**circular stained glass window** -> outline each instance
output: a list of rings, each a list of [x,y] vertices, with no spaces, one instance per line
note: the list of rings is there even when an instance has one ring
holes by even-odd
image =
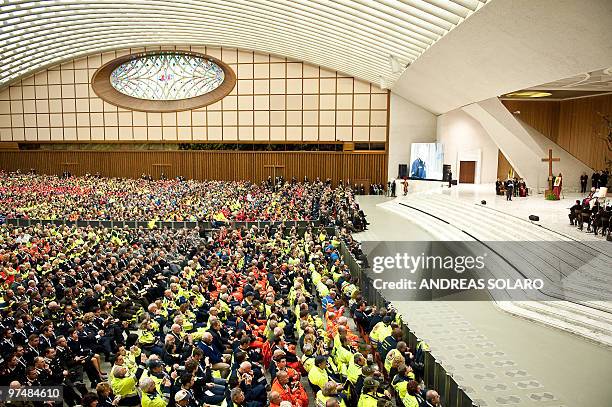
[[[213,61],[199,56],[184,54],[157,54],[134,59],[120,65],[111,73],[110,80],[111,84],[117,91],[132,97],[149,100],[176,100],[192,98],[206,94],[216,89],[223,83],[225,76],[223,69]]]
[[[98,69],[92,78],[92,86],[96,95],[110,103],[123,108],[143,111],[166,112],[186,110],[198,108],[211,104],[221,99],[231,92],[236,83],[236,75],[228,65],[213,57],[192,52],[159,52],[155,52],[123,56],[107,63]]]

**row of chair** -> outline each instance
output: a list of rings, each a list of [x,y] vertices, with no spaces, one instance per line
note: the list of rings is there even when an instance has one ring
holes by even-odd
[[[594,207],[593,209],[587,208],[574,209],[570,215],[571,224],[577,226],[579,230],[583,230],[585,222],[587,225],[587,232],[592,233],[596,235],[600,234],[610,240],[612,230],[611,225],[612,211],[612,207]]]

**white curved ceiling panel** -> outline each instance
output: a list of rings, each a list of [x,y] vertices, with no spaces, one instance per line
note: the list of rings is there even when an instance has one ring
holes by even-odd
[[[391,87],[408,64],[412,63],[428,48],[490,0],[199,0],[44,0],[40,1],[0,0],[0,88],[31,73],[66,60],[102,51],[119,48],[177,44],[229,46],[285,56],[318,65],[375,83]]]
[[[470,18],[468,22],[445,36],[407,68],[391,89],[395,93],[435,114],[442,114],[469,104],[517,91],[533,88],[538,89],[568,91],[564,86],[572,83],[584,90],[605,91],[586,84],[606,80],[605,70],[612,66],[612,0],[501,0],[491,2]],[[600,73],[592,80],[585,80],[585,73]],[[562,78],[574,78],[566,82]]]

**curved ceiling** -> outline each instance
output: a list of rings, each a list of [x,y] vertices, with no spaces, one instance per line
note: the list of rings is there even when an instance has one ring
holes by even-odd
[[[570,77],[575,84],[585,78],[584,73],[607,69],[612,66],[612,31],[609,26],[612,21],[612,0],[502,0],[491,2],[438,42],[406,69],[391,89],[394,93],[435,114],[442,114],[461,107],[522,89],[526,89]],[[593,81],[604,80],[606,76],[604,72],[591,78]]]
[[[0,5],[0,88],[31,73],[66,60],[105,50],[163,44],[221,45],[281,55],[322,66],[390,88],[406,67],[437,41],[490,0],[185,0],[45,0],[41,1],[1,0]]]

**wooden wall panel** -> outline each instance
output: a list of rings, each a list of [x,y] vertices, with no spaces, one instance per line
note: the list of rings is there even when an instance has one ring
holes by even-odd
[[[0,151],[0,169],[10,171],[35,169],[39,173],[58,174],[67,169],[75,175],[100,172],[103,176],[138,178],[143,172],[158,177],[161,172],[159,164],[171,164],[163,170],[168,177],[182,176],[191,179],[248,180],[258,182],[274,174],[271,169],[263,166],[272,164],[285,166],[285,168],[277,170],[277,175],[283,175],[288,179],[294,176],[300,180],[305,176],[312,180],[318,177],[323,179],[331,178],[335,184],[341,179],[346,180],[365,179],[372,183],[386,183],[385,165],[386,157],[385,152],[362,152],[354,153],[332,152],[246,152],[212,151],[39,151]]]
[[[612,116],[612,95],[605,95],[593,97],[560,101],[534,101],[502,100],[503,104],[512,112],[520,109],[520,119],[540,132],[590,167],[596,169],[604,169],[606,157],[612,159],[603,138],[607,133],[605,125],[599,114]]]
[[[503,153],[498,149],[498,163],[497,178],[501,180],[505,180],[508,178],[509,172],[512,169],[516,176],[520,178],[520,174],[515,171],[512,166],[508,161]]]
[[[560,101],[539,101],[503,100],[502,102],[510,112],[521,111],[517,117],[550,139],[556,142],[559,128],[559,123]]]
[[[612,159],[603,138],[607,133],[606,126],[599,114],[612,116],[612,94],[598,97],[562,101],[561,105],[558,144],[591,167],[597,169],[605,169],[605,158]]]

